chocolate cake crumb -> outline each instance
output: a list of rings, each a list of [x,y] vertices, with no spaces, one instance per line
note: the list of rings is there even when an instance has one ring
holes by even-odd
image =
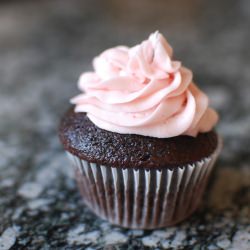
[[[185,136],[184,135],[170,138],[159,138],[130,134],[121,134],[108,131],[99,128],[92,123],[88,118],[85,113],[75,113],[72,106],[66,113],[61,121],[59,128],[59,137],[66,150],[82,159],[92,162],[113,167],[134,168],[138,168],[142,167],[150,169],[155,168],[160,169],[165,167],[172,168],[182,165],[186,165],[200,160],[212,154],[216,149],[218,142],[216,131],[211,131],[207,133],[200,133],[197,137]]]

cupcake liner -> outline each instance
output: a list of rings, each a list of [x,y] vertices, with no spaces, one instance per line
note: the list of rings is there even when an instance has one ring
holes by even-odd
[[[183,166],[179,166],[172,169],[166,168],[161,170],[153,169],[147,170],[145,169],[119,168],[101,165],[83,160],[68,152],[67,153],[75,168],[76,179],[85,203],[95,214],[108,221],[114,224],[129,228],[146,229],[158,228],[175,224],[181,221],[190,215],[198,206],[207,183],[208,178],[221,148],[221,139],[219,139],[218,147],[212,155],[197,162]]]

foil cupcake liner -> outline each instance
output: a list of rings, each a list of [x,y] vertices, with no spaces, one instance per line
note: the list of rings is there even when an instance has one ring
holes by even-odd
[[[148,170],[144,169],[119,168],[101,165],[83,160],[68,152],[67,154],[73,164],[77,182],[85,203],[95,214],[102,218],[107,220],[113,224],[129,228],[144,229],[150,229],[173,225],[183,220],[194,212],[200,201],[205,188],[207,184],[207,181],[216,159],[221,148],[221,139],[217,150],[210,156],[192,164],[176,167],[172,169],[161,169],[163,170],[152,169]]]

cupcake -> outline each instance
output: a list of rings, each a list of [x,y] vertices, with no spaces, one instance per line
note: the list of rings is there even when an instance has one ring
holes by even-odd
[[[219,118],[217,113],[208,106],[208,97],[192,82],[192,71],[182,66],[180,62],[172,59],[172,49],[166,40],[159,32],[155,32],[140,44],[130,48],[124,46],[120,46],[106,50],[93,60],[94,71],[83,73],[80,77],[78,86],[82,93],[70,100],[73,105],[65,114],[61,121],[59,128],[59,137],[74,167],[76,179],[85,204],[97,215],[114,224],[129,228],[152,229],[176,224],[191,215],[198,206],[207,183],[210,174],[221,147],[221,139],[213,129]]]

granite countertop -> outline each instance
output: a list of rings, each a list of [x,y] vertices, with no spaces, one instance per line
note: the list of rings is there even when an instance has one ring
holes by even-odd
[[[245,250],[250,249],[250,68],[249,32],[250,20],[250,1],[245,0],[199,1],[195,0],[187,1],[99,1],[95,0],[77,1],[58,0],[54,1],[1,1],[0,6],[0,180],[0,250],[15,249],[198,249],[240,249]],[[224,149],[213,173],[203,201],[198,211],[190,218],[178,226],[154,231],[128,230],[113,226],[102,220],[97,218],[83,205],[73,177],[72,171],[57,137],[57,125],[62,114],[69,107],[68,100],[78,92],[76,85],[77,79],[81,72],[91,69],[91,59],[106,48],[123,43],[132,45],[144,39],[154,30],[160,30],[168,39],[175,49],[175,57],[182,59],[183,63],[194,71],[194,80],[211,96],[211,105],[219,111],[221,119],[217,129],[224,139]]]

